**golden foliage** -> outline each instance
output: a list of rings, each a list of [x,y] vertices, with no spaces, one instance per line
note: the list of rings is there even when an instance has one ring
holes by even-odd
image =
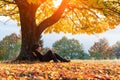
[[[52,0],[47,0],[47,1],[43,3],[43,5],[39,7],[36,13],[36,23],[38,24],[49,17],[53,14],[55,10]]]
[[[114,12],[107,12],[107,16],[104,14],[106,10],[106,8],[104,4],[103,5],[103,0],[76,0],[78,1],[74,0],[71,0],[70,4],[69,2],[69,7],[63,15],[63,16],[57,23],[52,26],[46,29],[45,33],[49,32],[53,32],[53,31],[58,33],[62,31],[62,32],[67,33],[77,34],[82,33],[92,34],[96,33],[100,33],[105,31],[109,29],[113,29],[118,25],[120,24],[120,16],[115,14]]]
[[[11,2],[10,3],[8,2],[9,3],[5,2],[3,1],[5,0],[1,0],[0,3],[0,16],[8,16],[13,20],[14,20],[18,21],[19,24],[19,16],[18,12],[19,14],[18,7],[14,4],[16,3],[12,2],[14,0],[7,0]]]
[[[118,25],[120,24],[120,16],[119,14],[120,8],[119,4],[113,4],[115,3],[110,2],[106,2],[105,4],[104,0],[70,0],[67,7],[59,21],[53,25],[47,28],[44,32],[46,33],[50,32],[50,33],[54,31],[54,32],[58,33],[62,31],[62,32],[67,33],[77,34],[82,33],[86,33],[90,34],[99,33],[103,32],[109,29],[113,29]],[[54,5],[53,0],[46,0],[43,4],[41,1],[43,0],[27,0],[29,4],[32,4],[36,5],[41,4],[37,10],[36,15],[36,24],[38,24],[40,23],[49,17],[58,9],[54,7]],[[16,20],[19,22],[19,18],[18,9],[15,4],[9,4],[5,2],[2,0],[0,3],[0,7],[3,7],[1,8],[0,9],[0,15],[3,15],[11,17],[11,19]],[[11,1],[13,0],[9,0]],[[117,5],[117,7],[115,6]],[[114,7],[114,11],[113,9]]]

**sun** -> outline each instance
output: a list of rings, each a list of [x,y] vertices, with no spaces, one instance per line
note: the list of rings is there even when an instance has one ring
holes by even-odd
[[[53,0],[53,3],[55,8],[59,7],[60,3],[61,5],[62,0]]]

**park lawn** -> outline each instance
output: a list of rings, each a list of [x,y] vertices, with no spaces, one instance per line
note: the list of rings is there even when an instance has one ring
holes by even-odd
[[[16,64],[4,63],[0,63],[0,80],[120,80],[120,60],[72,60],[71,62],[67,63],[60,63],[48,62],[50,63],[44,62],[38,62],[26,64]]]

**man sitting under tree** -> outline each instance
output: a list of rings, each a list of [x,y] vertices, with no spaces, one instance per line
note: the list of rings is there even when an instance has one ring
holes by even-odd
[[[41,51],[41,47],[39,45],[35,45],[34,44],[33,49],[34,58],[42,62],[50,62],[48,61],[53,60],[55,62],[60,62],[58,61],[65,62],[70,62],[70,60],[67,60],[58,55],[59,54],[54,53],[50,50],[49,50],[43,55],[38,51]]]

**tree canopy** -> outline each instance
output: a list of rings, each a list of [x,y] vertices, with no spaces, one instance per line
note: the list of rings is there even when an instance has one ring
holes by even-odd
[[[62,32],[67,33],[79,34],[80,33],[86,33],[90,34],[99,33],[103,32],[109,29],[112,29],[116,27],[116,25],[120,24],[120,1],[118,0],[83,0],[70,0],[66,1],[67,5],[65,10],[61,17],[54,25],[50,25],[45,31],[45,33],[49,32],[53,32],[53,31],[58,33],[62,31]],[[23,2],[26,1],[28,2],[28,4],[36,5],[37,9],[36,16],[36,21],[37,25],[38,25],[44,21],[46,19],[52,16],[58,8],[59,6],[57,7],[53,6],[57,3],[54,3],[54,0],[20,0],[23,1]],[[18,22],[19,25],[20,23],[18,5],[16,5],[15,0],[1,0],[0,3],[0,15],[3,16],[9,16],[11,19],[19,21]],[[59,11],[61,11],[60,9]]]

